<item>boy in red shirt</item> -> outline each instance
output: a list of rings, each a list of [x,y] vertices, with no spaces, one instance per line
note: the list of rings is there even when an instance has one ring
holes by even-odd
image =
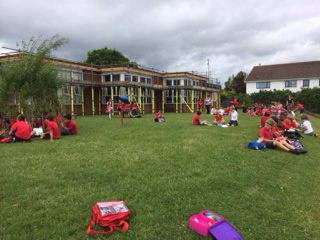
[[[61,135],[73,135],[77,134],[78,129],[77,126],[73,120],[70,119],[72,119],[71,114],[66,114],[62,117],[64,118],[65,126],[62,126],[60,130]]]
[[[11,126],[9,134],[13,136],[13,140],[16,142],[21,142],[30,140],[30,137],[35,134],[35,131],[32,131],[31,126],[25,121],[25,117],[23,114],[19,114],[17,118],[17,122],[16,122]]]
[[[53,139],[59,139],[60,135],[60,133],[59,128],[57,124],[54,120],[54,117],[50,114],[49,113],[46,117],[45,122],[46,120],[47,130],[49,132],[43,133],[41,133],[40,136],[41,139],[50,139],[50,141],[53,141]]]
[[[195,125],[205,125],[206,123],[205,121],[201,121],[200,119],[201,111],[197,111],[197,112],[194,116],[192,120],[192,124]]]
[[[300,114],[303,114],[304,112],[304,106],[299,102],[297,102],[297,104],[296,108],[299,110]]]

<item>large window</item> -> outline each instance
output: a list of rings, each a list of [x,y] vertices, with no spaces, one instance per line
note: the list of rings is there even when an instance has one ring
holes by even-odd
[[[309,83],[309,79],[305,79],[304,81],[303,79],[303,87],[309,87],[310,81]]]
[[[285,86],[286,88],[297,87],[297,81],[295,80],[287,80],[289,81],[285,81]]]
[[[125,81],[131,81],[131,75],[127,75],[126,73],[125,77]]]
[[[176,79],[177,80],[173,80],[173,85],[175,86],[179,86],[180,84],[180,80]]]
[[[138,76],[133,75],[132,78],[133,83],[134,82],[138,82]]]
[[[146,78],[145,77],[141,77],[140,80],[141,83],[146,83]]]
[[[65,84],[64,86],[63,84],[62,90],[63,96],[63,100],[64,104],[70,104],[70,86],[69,84]]]
[[[111,76],[109,73],[108,75],[104,75],[104,82],[111,82]]]
[[[120,81],[120,74],[113,74],[112,77],[112,81]]]
[[[76,104],[81,104],[82,96],[82,87],[78,86],[80,85],[75,85],[73,88],[73,103]]]
[[[181,95],[182,95],[185,102],[189,104],[192,102],[191,95],[191,90],[181,90]]]
[[[173,103],[174,101],[173,102],[174,96],[174,90],[165,90],[165,103]]]
[[[166,83],[167,86],[172,86],[172,80],[167,80]]]
[[[151,89],[145,89],[145,102],[146,104],[151,103]]]
[[[256,84],[256,88],[259,89],[271,88],[270,87],[270,82],[257,82]]]
[[[109,89],[107,88],[102,88],[102,103],[105,104],[106,104],[106,103],[109,98],[111,94],[109,94]]]
[[[83,80],[83,77],[82,72],[69,70],[65,70],[61,69],[63,70],[59,70],[59,77],[60,77],[64,79]]]

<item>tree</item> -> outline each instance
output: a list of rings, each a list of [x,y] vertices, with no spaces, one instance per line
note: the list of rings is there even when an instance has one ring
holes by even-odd
[[[87,54],[87,58],[85,61],[85,63],[97,65],[102,65],[121,64],[129,64],[135,66],[139,65],[126,57],[120,52],[115,49],[108,49],[108,47],[103,47],[105,48],[90,50]]]
[[[240,71],[232,80],[231,85],[230,83],[230,88],[234,90],[237,93],[246,93],[246,83],[245,85],[244,81],[247,75],[245,72]]]
[[[232,91],[231,87],[230,87],[232,83],[232,79],[234,78],[233,74],[231,78],[230,76],[227,81],[225,83],[225,90],[228,91]]]
[[[50,59],[52,50],[56,50],[61,46],[67,43],[69,39],[62,38],[58,35],[54,35],[51,39],[47,39],[41,40],[41,36],[36,40],[33,36],[28,42],[24,41],[19,44],[18,57],[4,62],[0,67],[0,107],[8,114],[16,113],[17,109],[12,107],[18,105],[19,105],[25,114],[29,117],[33,115],[48,112],[53,109],[56,110],[60,108],[60,104],[57,93],[64,83],[58,76],[58,69],[48,60]]]

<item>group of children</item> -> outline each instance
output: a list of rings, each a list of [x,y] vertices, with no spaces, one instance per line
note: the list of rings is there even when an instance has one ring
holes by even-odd
[[[317,137],[317,134],[313,131],[312,125],[307,116],[303,114],[303,107],[299,109],[300,113],[301,123],[297,123],[295,116],[293,115],[291,111],[282,111],[277,114],[272,114],[270,110],[266,108],[263,112],[263,115],[260,119],[260,123],[259,138],[257,142],[263,144],[267,148],[278,148],[282,150],[296,154],[303,154],[307,152],[304,148],[297,149],[294,144],[295,140],[294,139],[301,137],[300,132],[310,136]]]
[[[41,139],[50,139],[51,142],[55,139],[59,139],[61,135],[73,135],[77,134],[78,130],[76,123],[72,119],[71,114],[64,114],[63,119],[58,115],[47,114],[42,121],[37,117],[31,124],[27,122],[24,114],[18,114],[12,121],[6,120],[7,125],[0,132],[0,138],[5,142],[22,142],[29,141],[31,137],[35,137],[37,136]],[[6,134],[6,129],[8,129],[8,134]]]
[[[276,102],[272,102],[270,108],[263,106],[255,106],[255,116],[261,116],[260,120],[259,139],[256,141],[261,144],[266,148],[278,148],[285,151],[296,154],[304,154],[308,152],[302,147],[296,148],[296,142],[294,138],[302,137],[300,133],[311,136],[317,137],[317,135],[314,131],[311,123],[306,115],[304,115],[304,108],[302,104],[298,102],[294,112],[291,105],[287,104],[287,108],[282,107],[281,103]],[[215,110],[215,115],[212,124],[228,126],[238,126],[238,114],[234,106],[230,106],[230,121],[225,125],[225,121],[223,117],[223,113],[219,110]],[[202,111],[199,111],[192,117],[192,125],[209,125],[205,120],[201,120],[200,116]],[[295,116],[295,111],[300,111],[301,124],[297,123]]]
[[[230,120],[226,126],[238,126],[238,114],[234,106],[232,106],[228,109],[230,109],[229,116],[230,114]],[[216,125],[224,125],[225,123],[225,121],[223,117],[223,113],[219,110],[217,110],[216,109],[214,118],[212,122]],[[197,111],[195,115],[193,116],[192,120],[192,124],[195,125],[208,125],[207,121],[205,120],[201,121],[203,120],[200,119],[201,111]]]
[[[132,101],[129,103],[124,104],[120,99],[119,102],[116,106],[117,111],[121,112],[122,111],[127,114],[128,117],[133,117],[131,118],[137,117],[139,116],[137,110],[137,105]],[[106,104],[106,113],[107,113],[109,118],[113,117],[112,116],[113,110],[113,103],[111,98],[110,97]]]

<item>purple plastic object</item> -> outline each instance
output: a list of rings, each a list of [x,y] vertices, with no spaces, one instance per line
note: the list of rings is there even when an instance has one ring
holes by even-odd
[[[212,236],[217,240],[243,240],[242,237],[238,231],[229,223],[225,220],[224,220],[210,228],[209,227],[209,231]]]

